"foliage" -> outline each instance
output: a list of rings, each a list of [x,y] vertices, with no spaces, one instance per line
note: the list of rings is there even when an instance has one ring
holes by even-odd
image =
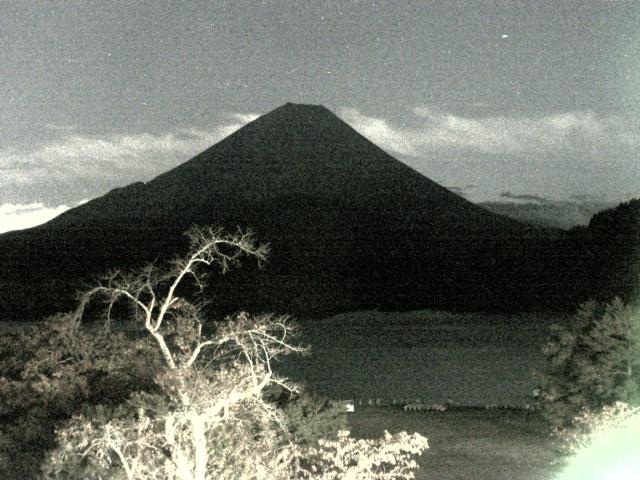
[[[349,436],[350,432],[341,430],[335,440],[320,440],[317,447],[309,449],[305,454],[305,467],[300,478],[318,480],[337,480],[341,479],[366,480],[377,480],[390,479],[399,480],[415,478],[413,471],[419,467],[412,456],[419,455],[428,448],[427,438],[416,433],[409,435],[405,432],[392,435],[385,431],[384,436],[378,440],[353,439]]]
[[[584,409],[578,415],[572,419],[572,424],[573,428],[561,431],[557,435],[564,445],[567,453],[571,455],[575,455],[592,443],[594,439],[601,435],[603,432],[622,428],[630,421],[637,423],[640,421],[640,407],[633,407],[626,403],[622,402],[615,402],[613,405],[606,406],[599,410],[590,410]]]
[[[564,468],[558,480],[580,479],[584,480],[605,478],[626,479],[636,478],[640,467],[640,447],[637,440],[640,435],[640,407],[633,407],[621,401],[598,410],[583,410],[573,421],[573,428],[565,431],[559,435],[567,455]]]
[[[274,388],[297,396],[298,386],[272,371],[272,360],[294,352],[303,353],[305,348],[294,345],[296,327],[287,316],[264,315],[253,317],[243,312],[214,323],[206,322],[201,304],[195,304],[178,295],[188,278],[200,289],[204,283],[202,267],[218,264],[224,272],[244,255],[264,260],[267,247],[255,243],[250,234],[227,235],[218,230],[195,229],[190,232],[191,252],[186,258],[177,258],[166,272],[158,272],[153,265],[132,273],[114,272],[104,277],[102,283],[83,294],[75,319],[79,326],[86,310],[95,297],[102,298],[106,306],[104,326],[110,327],[113,312],[123,300],[133,306],[133,319],[147,335],[163,365],[155,376],[156,392],[134,394],[120,406],[90,408],[72,418],[57,434],[58,446],[48,457],[43,470],[46,480],[69,480],[78,478],[203,480],[207,478],[228,479],[249,479],[410,478],[417,465],[409,457],[427,449],[426,439],[418,434],[387,436],[377,441],[356,441],[341,432],[335,441],[319,438],[341,422],[335,406],[315,400],[291,402],[282,409],[271,396]],[[324,419],[331,419],[330,423],[320,428]]]
[[[341,431],[348,429],[346,412],[344,403],[334,401],[316,394],[303,391],[293,396],[282,406],[283,414],[287,422],[288,429],[295,442],[300,445],[314,445],[320,439],[333,437]]]
[[[275,422],[255,421],[266,417],[244,405],[243,416],[231,415],[229,419],[209,418],[217,426],[205,429],[207,448],[206,477],[196,477],[194,458],[197,454],[192,425],[188,421],[192,415],[204,418],[196,409],[178,409],[165,403],[158,397],[142,397],[134,396],[124,407],[113,413],[108,422],[97,408],[92,417],[84,416],[75,417],[59,435],[60,448],[52,453],[45,471],[45,479],[105,478],[148,479],[190,479],[195,478],[238,479],[281,479],[330,480],[343,478],[369,480],[392,478],[398,480],[412,478],[417,465],[412,458],[428,448],[427,440],[419,434],[407,435],[405,431],[392,436],[386,432],[380,440],[354,440],[347,431],[338,431],[333,440],[321,439],[307,444],[295,441]]]
[[[26,329],[21,334],[0,336],[0,471],[0,478],[34,478],[45,451],[55,445],[55,428],[67,419],[84,404],[116,404],[123,401],[134,390],[152,390],[156,388],[153,379],[160,359],[147,339],[131,343],[123,333],[79,328],[71,314],[59,314],[46,320],[43,324]]]
[[[45,478],[58,479],[90,478],[167,479],[207,478],[231,479],[240,478],[266,478],[266,471],[275,478],[290,478],[288,467],[276,453],[287,446],[286,438],[279,429],[277,412],[273,409],[266,414],[262,411],[259,398],[249,398],[227,405],[232,388],[219,393],[216,388],[222,384],[229,387],[234,380],[246,380],[247,372],[230,370],[219,376],[220,383],[216,384],[210,380],[181,374],[177,378],[170,375],[162,379],[172,394],[148,396],[134,395],[114,416],[107,417],[91,412],[74,418],[58,435],[60,447],[52,453],[46,465]],[[186,387],[190,392],[188,405],[184,403],[181,390]]]
[[[552,325],[551,335],[544,351],[549,363],[546,372],[536,374],[542,382],[541,408],[546,418],[557,427],[566,427],[582,409],[596,410],[619,401],[636,402],[640,397],[640,316],[637,309],[623,304],[618,298],[603,306],[593,301],[583,304],[576,313],[570,326]]]

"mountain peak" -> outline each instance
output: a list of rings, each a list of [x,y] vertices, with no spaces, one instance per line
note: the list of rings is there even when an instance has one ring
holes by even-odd
[[[258,120],[265,119],[277,119],[281,120],[285,119],[288,123],[304,121],[313,121],[318,122],[320,118],[324,117],[325,121],[329,118],[342,122],[334,113],[322,105],[306,104],[299,104],[288,102],[275,109],[259,118]]]
[[[184,231],[194,224],[220,226],[233,231],[238,225],[253,229],[260,239],[270,243],[274,252],[266,270],[241,277],[240,287],[215,284],[217,298],[234,298],[231,310],[260,308],[271,312],[332,311],[389,305],[472,308],[483,305],[492,285],[504,297],[488,299],[493,307],[502,302],[521,302],[518,293],[528,291],[515,281],[528,275],[517,276],[506,290],[502,284],[506,272],[516,271],[522,261],[517,252],[528,250],[516,241],[530,233],[523,225],[477,207],[405,165],[364,137],[324,106],[287,103],[256,119],[188,161],[150,181],[122,188],[75,208],[34,231],[17,234],[6,240],[0,239],[0,291],[23,291],[26,299],[38,296],[24,287],[38,284],[43,275],[67,287],[65,295],[52,289],[42,311],[69,299],[77,281],[113,268],[129,269],[142,263],[170,257],[184,247]],[[6,312],[11,305],[30,305],[11,296],[0,297],[0,307]],[[38,251],[38,263],[23,264]],[[11,315],[30,316],[15,309]]]
[[[302,111],[304,110],[311,111],[329,111],[327,108],[320,104],[314,105],[316,104],[309,104],[288,102],[283,105],[277,108],[276,110],[282,109]]]
[[[288,102],[278,108],[297,108],[320,109],[318,108],[326,109],[325,107],[319,104],[318,105],[312,104],[296,103],[292,102]]]

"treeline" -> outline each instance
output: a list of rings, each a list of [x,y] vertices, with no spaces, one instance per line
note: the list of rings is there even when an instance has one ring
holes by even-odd
[[[343,311],[364,309],[403,310],[426,308],[459,311],[574,311],[578,305],[591,299],[607,302],[617,296],[629,303],[636,297],[640,276],[640,203],[638,199],[598,213],[586,227],[577,227],[567,232],[533,229],[522,235],[475,238],[467,234],[454,238],[422,229],[389,233],[394,227],[388,225],[326,228],[325,222],[300,219],[294,210],[276,224],[264,223],[258,234],[271,243],[273,255],[265,268],[252,267],[226,276],[212,276],[207,294],[220,315],[242,310],[287,313],[302,317],[319,317]],[[0,307],[4,320],[33,320],[72,308],[78,286],[91,284],[97,274],[114,267],[132,269],[148,262],[162,263],[167,257],[184,251],[188,244],[181,233],[183,225],[124,226],[120,229],[34,230],[3,236],[0,240]],[[246,213],[248,227],[264,218],[275,218],[284,206]],[[350,224],[358,223],[357,212],[345,212]],[[230,230],[236,229],[231,219],[220,224]],[[296,221],[297,225],[286,231],[286,223]]]
[[[591,299],[602,301],[609,301],[618,296],[625,302],[636,302],[640,283],[640,199],[635,199],[621,204],[615,208],[604,210],[594,215],[587,227],[576,227],[565,234],[559,242],[558,255],[560,262],[558,268],[565,296],[564,304],[573,306]]]

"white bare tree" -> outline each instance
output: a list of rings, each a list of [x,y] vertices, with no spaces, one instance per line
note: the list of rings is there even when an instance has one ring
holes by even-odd
[[[149,265],[138,272],[126,273],[118,271],[112,272],[104,277],[99,285],[83,294],[76,315],[77,320],[81,321],[86,305],[97,296],[101,296],[108,304],[106,319],[106,326],[110,324],[112,307],[120,300],[128,300],[141,315],[136,315],[136,320],[141,320],[146,331],[154,338],[158,345],[168,368],[189,367],[194,363],[203,348],[214,344],[220,340],[202,340],[203,320],[201,314],[201,304],[195,304],[177,296],[178,288],[190,277],[202,291],[207,273],[203,268],[218,265],[225,274],[231,266],[237,265],[243,255],[256,258],[260,262],[265,261],[269,246],[255,243],[251,232],[229,235],[220,230],[196,227],[187,232],[191,242],[191,253],[186,257],[179,257],[172,262],[167,272],[161,272],[153,265]],[[175,331],[176,325],[166,325],[171,321],[179,323],[181,327],[192,328],[198,337],[199,343],[194,346],[189,357],[180,366],[175,356],[168,347],[163,329]]]
[[[214,325],[214,329],[204,329],[203,307],[177,295],[187,278],[201,289],[205,283],[205,268],[216,264],[224,273],[244,256],[253,257],[260,262],[266,259],[267,247],[256,243],[250,233],[225,234],[220,230],[198,228],[190,230],[191,250],[186,257],[176,259],[165,273],[151,265],[131,274],[115,272],[105,277],[101,284],[83,294],[75,318],[79,329],[87,305],[98,297],[106,303],[106,324],[108,328],[114,305],[123,300],[134,307],[134,318],[156,343],[166,367],[156,378],[162,394],[134,394],[123,408],[102,419],[99,415],[74,417],[58,435],[58,448],[51,453],[44,467],[44,479],[102,478],[135,480],[208,480],[317,478],[396,479],[412,478],[410,471],[417,467],[408,455],[421,452],[428,447],[425,438],[418,435],[384,439],[379,442],[355,442],[343,431],[337,441],[319,449],[296,445],[280,410],[266,398],[265,391],[271,387],[297,392],[298,386],[274,373],[271,363],[276,357],[307,350],[292,343],[295,326],[287,316],[265,315],[254,317],[242,312]],[[331,448],[337,448],[345,458],[337,456]]]
[[[217,266],[224,272],[238,263],[242,256],[253,257],[260,262],[266,259],[268,248],[255,242],[250,232],[231,235],[209,228],[194,228],[188,232],[191,243],[190,253],[185,257],[174,260],[167,271],[161,272],[153,264],[133,273],[113,272],[103,278],[100,284],[82,295],[76,317],[79,326],[88,304],[98,297],[107,304],[105,322],[109,326],[113,306],[120,301],[128,302],[135,307],[135,319],[156,342],[166,366],[158,381],[174,402],[174,411],[167,412],[159,422],[141,406],[137,407],[138,422],[134,428],[125,429],[120,419],[102,426],[91,441],[78,445],[68,435],[65,440],[69,448],[63,449],[67,458],[74,451],[85,455],[91,454],[111,469],[116,458],[127,479],[152,478],[161,471],[170,478],[204,480],[217,452],[212,450],[208,436],[224,422],[246,416],[247,409],[260,413],[260,422],[284,426],[274,407],[263,399],[264,388],[275,385],[291,391],[297,390],[297,386],[274,374],[271,364],[274,357],[306,350],[288,342],[295,328],[288,317],[268,315],[252,317],[243,312],[216,324],[211,335],[203,334],[202,304],[196,304],[178,296],[179,290],[189,278],[201,289],[205,286],[206,267]],[[77,423],[73,437],[87,439],[87,425]],[[140,460],[154,455],[159,457],[153,462]],[[153,472],[142,472],[150,465],[156,465]]]

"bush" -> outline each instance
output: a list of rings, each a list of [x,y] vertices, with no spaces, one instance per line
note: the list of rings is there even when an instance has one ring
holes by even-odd
[[[282,412],[286,420],[288,429],[296,444],[308,446],[317,445],[317,440],[335,437],[340,432],[348,429],[346,410],[344,403],[334,401],[323,396],[303,391],[298,394],[294,394],[282,407]]]
[[[603,306],[593,301],[581,305],[569,327],[555,325],[551,326],[551,335],[543,351],[548,360],[548,369],[536,375],[541,381],[541,406],[543,414],[556,427],[563,428],[571,425],[572,419],[584,409],[595,411],[619,401],[634,403],[638,401],[640,390],[640,316],[637,309],[623,304],[619,299]]]
[[[148,340],[132,343],[123,333],[101,330],[91,331],[80,327],[72,314],[58,314],[48,319],[41,325],[30,327],[21,333],[0,337],[0,437],[0,478],[36,478],[46,450],[55,447],[55,429],[59,427],[85,404],[117,404],[125,400],[132,391],[147,390],[152,391],[156,388],[153,379],[160,364],[159,357]]]
[[[392,435],[385,431],[384,436],[376,440],[355,440],[349,437],[349,431],[341,431],[335,440],[320,440],[318,448],[312,448],[304,452],[304,461],[306,468],[303,468],[299,478],[311,480],[340,480],[344,479],[365,480],[382,480],[390,478],[396,480],[410,479],[414,478],[414,471],[419,466],[412,457],[420,454],[428,448],[427,439],[416,433],[409,435],[405,432]]]

